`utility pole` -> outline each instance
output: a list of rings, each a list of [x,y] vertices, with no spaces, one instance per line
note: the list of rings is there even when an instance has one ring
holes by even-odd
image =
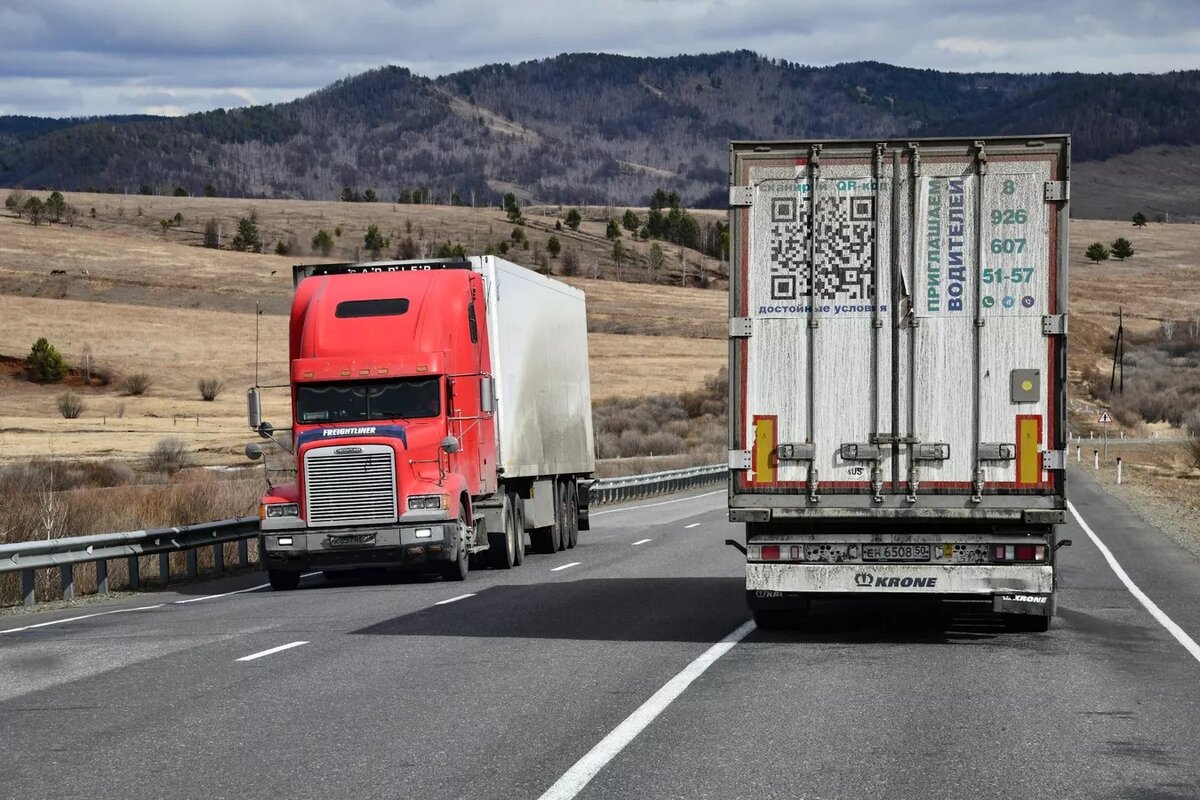
[[[1110,393],[1116,389],[1116,376],[1119,365],[1121,377],[1119,393],[1123,394],[1124,380],[1123,360],[1124,356],[1123,319],[1123,307],[1119,307],[1119,323],[1115,339],[1113,358],[1112,374],[1110,380]]]

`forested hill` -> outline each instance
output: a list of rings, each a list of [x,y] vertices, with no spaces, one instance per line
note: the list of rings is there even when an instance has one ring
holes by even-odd
[[[0,116],[0,185],[168,193],[180,186],[189,193],[322,199],[338,197],[345,187],[373,190],[384,201],[421,188],[428,199],[495,202],[504,191],[533,202],[642,204],[657,186],[676,191],[690,206],[724,204],[728,140],[1072,132],[1075,161],[1098,160],[1150,146],[1200,144],[1200,71],[1137,75],[947,73],[862,62],[817,69],[740,52],[667,58],[637,58],[600,54],[571,54],[513,65],[498,63],[430,80],[399,67],[385,67],[340,81],[309,96],[278,105],[205,112],[177,118],[125,117],[61,120]]]

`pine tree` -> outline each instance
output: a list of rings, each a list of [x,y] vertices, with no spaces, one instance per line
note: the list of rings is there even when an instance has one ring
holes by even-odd
[[[239,220],[237,232],[231,241],[231,245],[235,250],[257,252],[261,249],[261,240],[258,226],[252,217],[244,217]]]
[[[568,212],[565,218],[565,223],[567,227],[574,231],[577,230],[582,220],[581,214],[577,208],[571,208]]]
[[[1147,217],[1140,211],[1133,215],[1132,220],[1133,227],[1144,227],[1147,222]]]
[[[1123,261],[1127,258],[1131,257],[1134,253],[1134,249],[1131,242],[1122,236],[1111,243],[1111,254],[1119,260]]]
[[[1085,255],[1088,259],[1096,263],[1109,259],[1109,251],[1102,242],[1095,242],[1086,249]]]

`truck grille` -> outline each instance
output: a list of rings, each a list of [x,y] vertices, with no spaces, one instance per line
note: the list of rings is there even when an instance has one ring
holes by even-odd
[[[392,448],[380,445],[317,447],[305,453],[305,493],[308,525],[313,527],[358,524],[395,523],[397,519],[395,458]]]

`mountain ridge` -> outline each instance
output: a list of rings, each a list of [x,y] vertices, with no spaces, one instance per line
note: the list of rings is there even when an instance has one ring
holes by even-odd
[[[169,192],[178,186],[195,195],[210,185],[226,196],[326,199],[339,196],[344,187],[373,188],[384,201],[422,186],[431,200],[494,203],[505,190],[530,203],[643,205],[655,187],[676,191],[690,206],[723,206],[729,139],[902,138],[907,136],[1072,133],[1076,162],[1098,161],[1156,145],[1200,145],[1200,70],[1158,74],[962,73],[898,67],[868,60],[817,68],[740,51],[660,58],[576,52],[514,64],[489,64],[432,79],[389,65],[351,76],[288,103],[202,112],[172,118],[137,115],[69,120],[0,116],[0,185]]]

